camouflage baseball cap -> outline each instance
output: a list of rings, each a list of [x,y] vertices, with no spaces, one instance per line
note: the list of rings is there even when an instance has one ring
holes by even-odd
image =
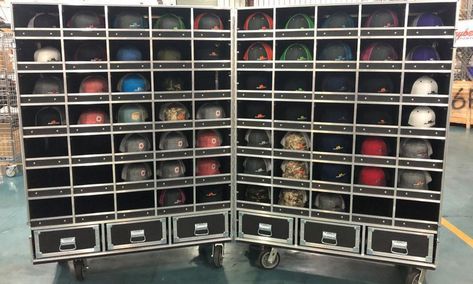
[[[281,145],[282,145],[284,149],[291,150],[295,150],[302,151],[309,150],[310,146],[310,140],[307,134],[308,133],[300,132],[287,132],[281,141]]]
[[[282,189],[280,192],[279,196],[279,200],[278,205],[297,207],[304,207],[307,201],[307,192],[302,190],[290,189]]]
[[[159,119],[163,121],[174,121],[187,120],[191,117],[190,116],[188,109],[181,103],[177,102],[172,102],[174,103],[166,103],[161,106],[159,113]]]
[[[127,181],[138,181],[145,180],[149,179],[152,175],[152,171],[150,166],[146,163],[134,163],[132,164],[126,164],[122,169],[121,176],[122,180]]]
[[[175,178],[184,176],[186,171],[186,168],[182,160],[174,160],[172,161],[164,161],[158,162],[157,167],[157,176],[160,178]]]
[[[270,201],[270,188],[268,187],[253,185],[249,185],[246,187],[245,196],[246,200],[249,201],[263,203],[269,203]]]
[[[151,144],[149,139],[147,135],[136,133],[130,133],[126,135],[125,135],[121,141],[120,146],[119,148],[120,152],[138,152],[149,151],[151,148]]]
[[[307,162],[299,161],[285,161],[281,164],[282,176],[284,178],[286,178],[302,180],[307,180],[309,177],[309,167]]]

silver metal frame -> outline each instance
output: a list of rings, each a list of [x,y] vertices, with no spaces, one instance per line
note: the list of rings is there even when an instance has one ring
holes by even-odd
[[[113,223],[109,223],[105,224],[107,235],[106,233],[107,243],[107,249],[110,250],[123,249],[136,247],[157,245],[166,244],[167,242],[166,218],[161,218],[157,219],[154,219],[146,221],[136,221],[132,222],[130,221]],[[111,231],[112,227],[127,224],[154,222],[159,220],[161,223],[162,239],[158,241],[137,243],[131,244],[133,243],[122,245],[114,245],[112,242],[112,233]]]
[[[239,219],[238,238],[242,238],[261,241],[268,241],[274,243],[280,243],[284,244],[293,245],[294,243],[294,236],[293,238],[294,230],[294,219],[290,217],[278,217],[271,215],[262,213],[258,214],[249,213],[247,212],[239,211],[238,214]],[[243,219],[242,219],[244,215],[248,215],[266,217],[276,219],[286,220],[288,222],[288,226],[289,238],[286,240],[274,238],[270,236],[259,235],[255,235],[244,233],[242,229]],[[261,227],[261,222],[260,225]],[[297,234],[297,229],[296,232]]]

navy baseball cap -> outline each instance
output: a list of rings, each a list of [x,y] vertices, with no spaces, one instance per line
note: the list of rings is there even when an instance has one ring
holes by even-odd
[[[334,41],[324,45],[319,55],[319,60],[342,61],[348,61],[353,60],[353,55],[351,47],[347,44],[343,42],[339,41]]]
[[[322,83],[322,89],[320,90],[327,92],[354,92],[355,90],[355,82],[353,76],[350,75],[352,74],[344,74],[341,73],[337,74],[328,74],[323,78]]]
[[[284,78],[286,78],[283,85],[283,90],[290,91],[312,91],[312,79],[306,80],[308,79],[303,76],[301,76],[297,74],[288,74],[290,75],[284,74]]]
[[[352,153],[352,144],[353,140],[351,136],[342,135],[328,134],[315,134],[315,147],[316,151],[322,152],[341,153]]]
[[[351,166],[349,165],[335,164],[330,164],[322,163],[319,168],[320,174],[320,179],[324,181],[343,183],[350,183],[351,179]]]

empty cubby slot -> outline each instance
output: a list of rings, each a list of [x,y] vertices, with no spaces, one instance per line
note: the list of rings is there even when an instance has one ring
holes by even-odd
[[[195,90],[230,90],[230,71],[207,71],[205,72],[195,72]]]
[[[177,188],[158,190],[157,195],[158,203],[158,207],[163,207],[180,206],[188,204],[193,204],[194,200],[193,187],[188,187],[186,188]]]
[[[272,91],[272,72],[254,71],[242,71],[238,73],[238,87],[239,91],[243,90],[256,91]]]
[[[305,208],[309,208],[310,198],[310,192],[306,190],[295,189],[283,188],[273,188],[273,204],[278,205],[290,207]]]
[[[215,101],[199,101],[195,102],[195,109],[196,113],[195,118],[196,120],[205,119],[221,119],[230,118],[231,116],[230,101],[226,100],[217,100]]]
[[[423,128],[433,127],[444,128],[446,127],[447,113],[448,107],[421,106],[403,106],[402,115],[402,126],[409,126]]]
[[[268,9],[257,8],[249,10],[238,10],[238,30],[253,30],[257,29],[260,30],[265,29],[270,29],[269,23],[273,22],[274,18],[273,13],[273,9]],[[254,20],[253,18],[254,24],[249,21],[251,19],[250,16],[255,16],[258,15]]]
[[[27,185],[29,189],[37,188],[56,187],[66,186],[70,186],[70,182],[69,167],[63,168],[38,169],[26,170],[27,175]]]
[[[312,209],[319,210],[323,210],[335,212],[343,212],[347,213],[350,212],[350,196],[345,194],[332,193],[320,192],[312,192]]]
[[[180,101],[178,102],[163,102],[155,104],[155,111],[156,121],[179,121],[192,120],[194,116],[192,112],[193,110],[192,101]]]
[[[67,137],[45,137],[43,138],[25,138],[24,141],[25,158],[36,158],[45,157],[64,156],[68,156]]]
[[[352,152],[353,137],[351,135],[335,134],[329,134],[315,133],[313,139],[314,146],[313,144],[314,151],[321,152],[337,153],[346,154],[351,154]]]
[[[268,205],[271,201],[271,187],[258,185],[246,184],[237,184],[237,199],[239,200],[252,202],[263,203],[268,203]]]
[[[87,136],[75,136],[71,137],[71,149],[72,155],[84,155],[105,154],[111,154],[111,137],[108,135],[89,135]]]
[[[396,200],[396,218],[405,219],[417,220],[430,221],[436,222],[439,220],[439,216],[440,204],[436,203],[423,202],[406,200]]]
[[[403,39],[384,39],[362,39],[360,49],[360,61],[398,61],[402,60],[403,52]]]
[[[109,109],[109,105],[101,104],[95,105],[73,105],[69,106],[69,121],[70,125],[87,124],[105,124],[110,122]]]
[[[196,159],[196,163],[195,167],[197,176],[209,176],[221,174],[226,174],[230,173],[230,165],[231,167],[230,157],[208,157],[206,158],[200,158]]]
[[[160,40],[153,40],[153,52],[154,60],[161,61],[178,61],[191,60],[191,41],[182,41]],[[148,44],[148,42],[145,43]]]
[[[313,72],[276,72],[275,78],[275,90],[280,91],[293,91],[312,92]],[[287,94],[288,99],[290,96],[290,94]]]
[[[136,152],[153,151],[153,142],[152,133],[143,133],[138,133],[114,134],[114,139],[115,153],[127,153]]]
[[[275,45],[276,50],[275,54],[276,56],[275,60],[286,61],[293,61],[312,62],[314,55],[314,44],[312,40],[277,40]]]
[[[353,123],[354,109],[354,105],[352,104],[323,103],[316,103],[314,111],[314,121],[319,122],[330,123],[334,123],[349,124]]]
[[[381,94],[386,93],[391,93],[398,94],[400,91],[401,73],[376,72],[376,75],[372,72],[360,72],[358,91],[360,93],[377,93]]]
[[[342,5],[344,6],[322,6],[318,7],[317,28],[336,28],[340,29],[347,28],[358,28],[358,18],[359,10],[358,6]],[[343,21],[338,20],[340,17]]]
[[[271,102],[259,101],[238,101],[237,108],[238,114],[238,118],[249,119],[272,119],[272,109]]]
[[[432,22],[436,23],[434,27],[437,26],[455,26],[455,19],[454,15],[456,14],[456,4],[452,2],[453,3],[427,3],[417,4],[415,3],[409,4],[409,13],[408,26],[412,27],[417,26],[423,26],[427,24]],[[433,14],[436,19],[433,21],[431,16],[427,15]],[[423,22],[424,20],[428,22]]]
[[[73,168],[73,175],[74,185],[98,184],[108,183],[112,183],[113,181],[112,166],[108,165],[104,165],[102,166],[82,166]]]
[[[390,4],[388,5],[385,4],[381,5],[362,5],[362,27],[387,28],[404,27],[405,11],[405,4]],[[377,14],[382,15],[391,14],[391,18],[383,17],[378,17],[381,19],[387,19],[386,21],[380,22],[373,20],[372,16]]]
[[[276,20],[277,25],[276,29],[302,29],[300,28],[309,29],[313,29],[314,25],[315,17],[315,11],[314,7],[292,7],[290,8],[278,8],[276,13],[277,21]],[[301,15],[300,18],[295,16],[297,15]]]
[[[156,91],[188,91],[192,90],[192,72],[182,71],[162,71],[158,72],[154,72],[154,85]]]
[[[312,115],[311,111],[312,105],[310,102],[275,102],[274,106],[275,112],[275,119],[278,120],[294,121],[301,122],[310,122]]]
[[[114,194],[108,194],[106,195],[81,196],[76,196],[74,199],[75,214],[77,215],[84,214],[88,214],[106,212],[114,212]]]
[[[203,18],[205,21],[205,17],[199,17],[201,15],[212,14],[217,16],[221,20],[223,27],[224,30],[229,30],[230,28],[230,12],[229,10],[225,10],[211,9],[212,10],[205,9],[201,9],[195,8],[197,9],[194,9],[194,29],[206,29],[205,22],[201,23],[200,21],[196,21],[197,19],[201,19]],[[214,26],[210,29],[214,29],[215,26]],[[195,24],[199,24],[196,26]]]
[[[109,28],[116,29],[145,29],[149,28],[149,12],[147,7],[136,7],[122,6],[118,7],[108,6],[108,20]]]
[[[64,28],[105,28],[105,14],[103,6],[79,6],[71,5],[73,6],[62,5],[63,25]],[[87,20],[88,21],[81,22],[79,17],[84,14]]]
[[[273,140],[275,142],[273,147],[275,148],[282,149],[300,151],[310,151],[312,143],[311,142],[311,132],[295,131],[274,131],[274,135]],[[257,136],[251,138],[257,138]]]
[[[50,73],[46,74],[18,74],[19,88],[19,94],[40,94],[44,95],[48,94],[52,95],[64,93],[64,88],[63,75],[59,73]]]
[[[153,191],[139,191],[139,192],[117,193],[117,211],[126,210],[131,210],[151,208],[155,208],[155,196],[154,198],[155,192]]]
[[[29,206],[30,219],[49,218],[59,217],[64,216],[68,216],[72,215],[72,210],[71,197],[65,198],[52,198],[48,199],[28,200]]]
[[[358,105],[357,114],[357,124],[380,125],[391,125],[398,126],[399,106],[382,105],[368,104],[364,104],[362,105]]]
[[[333,40],[331,39],[327,40],[322,38],[317,41],[317,49],[316,49],[318,61],[356,61],[357,51],[357,40]]]
[[[28,40],[22,39],[20,40],[16,40],[16,50],[17,58],[18,62],[32,62],[34,61],[45,63],[62,61],[61,52],[61,40]],[[35,56],[36,51],[42,48],[48,48],[50,47],[53,49],[46,49],[45,52],[37,53],[37,57],[35,61]]]
[[[65,110],[64,106],[57,106],[45,107],[33,106],[23,106],[21,111],[23,127],[41,126],[42,127],[65,125],[66,119],[64,114]]]
[[[394,187],[395,175],[395,169],[391,168],[376,167],[368,166],[355,166],[355,175],[354,182],[355,184],[371,186],[380,187]]]
[[[404,78],[404,95],[437,95],[435,94],[444,95],[448,95],[450,91],[450,84],[451,74],[435,73],[405,73]],[[458,106],[461,106],[460,102]],[[455,109],[455,104],[453,106]]]
[[[371,197],[359,196],[353,196],[353,214],[358,214],[378,216],[387,217],[392,217],[393,211],[393,199]]]
[[[152,17],[153,29],[176,29],[176,21],[175,16],[179,17],[180,24],[179,26],[179,22],[177,26],[180,29],[191,29],[191,22],[190,24],[191,16],[190,14],[191,10],[190,8],[172,8],[152,7]]]
[[[65,57],[66,61],[107,61],[106,41],[102,40],[83,40],[79,41],[75,40],[64,40],[65,53]]]
[[[275,56],[273,48],[273,42],[262,39],[263,40],[257,41],[243,41],[237,42],[238,57],[236,58],[239,60],[259,61],[266,62],[271,65],[271,59],[275,59],[274,56]]]
[[[119,164],[115,165],[116,182],[129,182],[146,181],[154,179],[153,167],[153,163],[147,162],[133,162],[135,163]]]
[[[202,186],[196,187],[196,195],[197,203],[203,203],[216,202],[229,201],[230,199],[230,185],[228,184],[221,184],[217,185],[212,185]]]
[[[25,28],[29,27],[29,24],[32,24],[34,28],[60,28],[59,18],[59,14],[58,5],[48,5],[43,4],[39,5],[31,4],[13,4],[13,20],[15,28]],[[42,13],[49,14],[49,15],[44,22],[40,21],[37,16],[34,20],[33,18],[37,15]]]
[[[361,135],[356,135],[356,154],[366,155],[373,156],[395,156],[397,147],[397,138],[393,137],[371,136]]]
[[[150,103],[123,103],[119,104],[113,104],[112,109],[113,113],[112,114],[113,121],[116,123],[138,123],[150,121],[152,120],[152,107]],[[123,95],[126,96],[126,94]]]
[[[222,42],[216,41],[194,41],[195,46],[194,47],[194,60],[230,60],[230,42],[220,41]],[[176,45],[176,41],[173,41],[173,44]]]
[[[99,72],[95,73],[67,73],[67,87],[68,93],[105,93],[109,91],[108,80],[108,74],[104,72]]]
[[[156,161],[156,175],[158,179],[169,179],[185,177],[190,177],[194,176],[193,159],[189,158],[187,159],[180,159],[161,161]]]
[[[406,52],[406,60],[410,61],[429,62],[437,60],[445,60],[452,61],[452,52],[453,40],[449,39],[432,39],[428,40],[422,39],[407,39]]]
[[[109,40],[110,48],[110,52],[109,56],[111,61],[148,61],[150,58],[150,47],[148,41],[138,40]]]
[[[310,162],[297,160],[293,159],[294,160],[285,160],[273,159],[273,171],[275,177],[279,177],[296,180],[309,180],[311,176]]]
[[[111,78],[111,87],[113,92],[147,92],[151,91],[151,72],[115,72],[117,73],[112,73]]]
[[[313,163],[313,175],[312,180],[319,180],[328,182],[341,183],[351,183],[351,177],[352,167],[351,165],[331,163]]]
[[[333,92],[340,93],[351,92],[355,92],[355,79],[356,73],[352,72],[316,72],[315,91],[320,92]]]

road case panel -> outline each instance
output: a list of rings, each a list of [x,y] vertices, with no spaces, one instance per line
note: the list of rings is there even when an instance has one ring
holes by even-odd
[[[173,242],[176,243],[192,241],[226,237],[229,237],[229,227],[228,212],[208,215],[203,215],[180,217],[172,217],[173,227]]]
[[[360,253],[361,226],[357,225],[344,225],[317,221],[313,221],[302,219],[301,222],[301,226],[300,245],[304,246],[331,249],[356,253]]]
[[[113,223],[106,225],[107,235],[107,249],[111,250],[136,247],[167,244],[166,229],[166,219],[162,218],[157,220],[141,222],[135,222]]]
[[[239,212],[239,227],[238,236],[241,238],[264,241],[268,241],[292,245],[294,241],[293,232],[294,231],[293,224],[293,218],[251,214],[244,212]]]

